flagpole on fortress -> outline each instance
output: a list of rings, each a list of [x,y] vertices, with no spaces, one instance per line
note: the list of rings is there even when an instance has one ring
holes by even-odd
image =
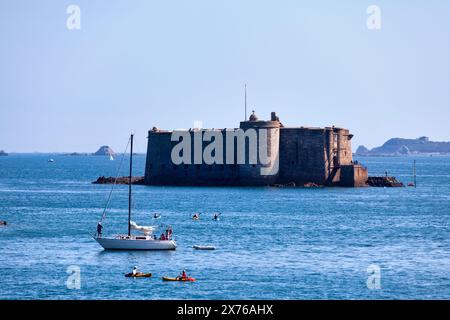
[[[244,96],[245,104],[244,102],[245,108],[245,114],[244,121],[248,120],[247,119],[247,95],[246,90],[247,86],[245,83]]]

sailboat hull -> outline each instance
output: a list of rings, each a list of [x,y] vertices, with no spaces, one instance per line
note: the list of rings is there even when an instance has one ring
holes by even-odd
[[[128,239],[102,238],[94,238],[105,250],[176,250],[176,242],[173,240],[150,240]]]

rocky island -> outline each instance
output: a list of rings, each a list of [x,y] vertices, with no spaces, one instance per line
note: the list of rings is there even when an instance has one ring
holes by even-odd
[[[106,146],[101,146],[97,152],[93,153],[93,155],[98,156],[110,156],[115,155],[115,152],[109,146],[105,145]]]
[[[431,154],[450,155],[450,142],[444,142],[430,141],[428,137],[424,136],[416,139],[393,138],[384,143],[382,146],[374,148],[370,150],[363,146],[359,146],[355,153],[358,156],[394,156],[417,155],[427,155]]]
[[[8,156],[8,152],[7,154],[4,150],[0,150],[0,156]]]

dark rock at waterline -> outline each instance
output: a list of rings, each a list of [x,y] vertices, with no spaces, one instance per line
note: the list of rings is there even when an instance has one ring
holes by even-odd
[[[313,182],[308,182],[304,184],[303,187],[308,188],[315,188],[322,187],[322,186]]]
[[[271,185],[272,187],[283,188],[291,188],[300,187],[309,188],[313,188],[324,187],[320,185],[312,182],[308,182],[301,185],[297,186],[295,182],[288,182],[290,183],[282,184],[277,184]]]
[[[276,184],[270,185],[271,187],[284,188],[289,188],[296,187],[296,186],[295,182],[289,182],[291,183],[283,184]]]
[[[372,187],[404,187],[404,184],[396,179],[395,177],[391,176],[370,176],[368,179],[367,184]]]
[[[91,183],[96,184],[121,184],[128,185],[129,183],[129,177],[116,177],[118,178],[113,177],[109,177],[101,176],[95,181]],[[132,177],[131,182],[132,184],[137,185],[143,185],[144,183],[144,177],[142,176],[135,176],[137,177]]]

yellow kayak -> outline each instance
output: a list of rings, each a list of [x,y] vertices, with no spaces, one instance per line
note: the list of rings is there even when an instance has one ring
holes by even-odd
[[[126,274],[125,273],[125,277],[133,277],[138,278],[145,277],[147,278],[152,276],[152,274],[150,273],[138,273],[136,274],[130,273]]]
[[[190,277],[184,278],[178,277],[174,278],[170,277],[162,277],[162,280],[165,281],[173,281],[190,282],[194,282],[197,280],[194,278]]]

